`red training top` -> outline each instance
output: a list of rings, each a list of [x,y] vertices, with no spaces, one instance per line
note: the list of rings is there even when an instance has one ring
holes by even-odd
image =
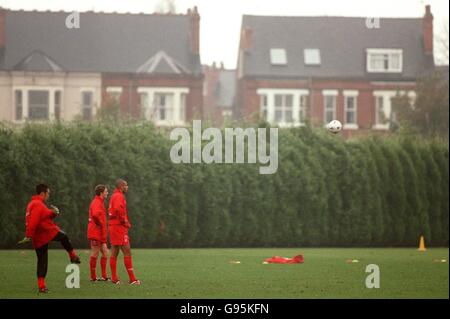
[[[120,190],[116,188],[113,193],[110,200],[109,207],[109,219],[108,223],[111,227],[111,225],[120,225],[130,229],[131,226],[128,217],[128,213],[126,205],[126,200],[124,194]]]
[[[87,236],[89,240],[94,240],[99,241],[103,243],[107,243],[107,237],[106,214],[106,209],[104,203],[104,199],[100,196],[95,196],[90,205],[89,210],[89,220],[87,232]]]
[[[58,226],[52,221],[57,215],[45,205],[44,201],[42,197],[38,195],[34,195],[30,202],[27,206],[26,213],[26,237],[32,238],[32,243],[34,248],[38,248],[46,244],[53,239],[60,230]]]

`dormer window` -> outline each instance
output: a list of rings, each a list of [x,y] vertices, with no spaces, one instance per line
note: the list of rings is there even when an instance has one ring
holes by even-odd
[[[374,73],[398,73],[402,72],[403,60],[403,51],[400,49],[367,49],[367,72]]]
[[[305,65],[320,65],[321,63],[320,49],[304,49],[304,61]]]
[[[274,65],[286,65],[287,63],[287,59],[286,50],[282,48],[272,48],[270,51],[270,56],[271,64]]]

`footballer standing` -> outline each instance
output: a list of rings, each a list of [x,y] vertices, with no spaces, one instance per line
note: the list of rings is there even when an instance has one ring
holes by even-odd
[[[106,186],[100,184],[95,187],[95,196],[90,205],[89,210],[89,219],[87,232],[87,236],[90,243],[91,250],[90,261],[90,281],[108,281],[107,273],[106,269],[107,265],[108,248],[107,247],[107,235],[106,214],[106,210],[104,202],[108,195],[108,190]],[[97,279],[96,272],[96,268],[99,252],[103,253],[100,261],[102,276]]]
[[[108,221],[111,249],[110,264],[112,280],[113,284],[120,284],[116,269],[117,259],[119,252],[122,251],[124,256],[124,264],[129,276],[129,283],[133,285],[140,285],[141,283],[135,276],[132,264],[132,260],[130,244],[130,240],[128,235],[128,231],[131,226],[128,217],[127,205],[126,202],[125,195],[128,191],[128,185],[126,181],[120,178],[116,183],[116,187],[110,200],[108,212],[109,212]]]

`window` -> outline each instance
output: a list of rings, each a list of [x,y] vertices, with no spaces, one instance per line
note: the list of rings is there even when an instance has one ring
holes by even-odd
[[[22,120],[23,114],[23,95],[21,90],[16,90],[15,93],[15,119],[18,121]]]
[[[86,91],[82,92],[82,116],[84,120],[91,120],[93,115],[93,92],[91,91]]]
[[[333,120],[336,119],[336,102],[337,92],[332,91],[334,92],[324,93],[324,117],[325,123],[328,123]]]
[[[286,65],[287,63],[287,61],[286,50],[281,48],[272,48],[270,51],[270,56],[271,64],[274,65]]]
[[[275,97],[275,122],[280,123],[289,123],[293,122],[293,96],[290,94],[275,94],[274,99]]]
[[[225,119],[231,119],[232,117],[232,110],[223,110],[222,113],[222,117]]]
[[[108,96],[109,101],[114,102],[120,102],[120,98],[122,93],[122,87],[107,87],[106,91]]]
[[[320,65],[321,63],[320,50],[318,49],[304,49],[304,63],[307,65]]]
[[[397,113],[392,110],[390,116],[390,123],[397,125],[399,125],[397,115]]]
[[[182,125],[185,123],[189,105],[189,88],[183,87],[138,87],[137,91],[140,97],[141,114],[144,120],[153,120],[156,125]]]
[[[400,49],[367,49],[367,72],[402,72],[402,63],[403,51]]]
[[[375,103],[375,122],[374,129],[389,129],[392,114],[392,110],[391,99],[395,97],[398,92],[394,91],[374,91]]]
[[[146,118],[150,118],[153,116],[147,116],[146,112],[147,113],[149,109],[149,105],[148,101],[149,101],[148,97],[148,93],[144,92],[140,92],[139,94],[140,98],[140,104],[141,116],[144,120]]]
[[[268,119],[267,114],[268,103],[268,99],[267,95],[260,95],[260,117],[265,120],[267,120]]]
[[[375,97],[376,99],[376,124],[386,124],[387,120],[385,103],[384,102],[384,97],[382,96],[377,96]]]
[[[186,114],[186,107],[187,95],[186,93],[182,93],[181,95],[180,93],[180,98],[179,119],[180,121],[185,122],[186,117],[185,112]]]
[[[356,129],[358,128],[357,123],[357,101],[358,91],[345,91],[343,92],[344,96],[344,105],[345,119],[344,128],[351,129]]]
[[[29,119],[34,120],[49,120],[49,92],[42,90],[28,90],[29,113]]]
[[[306,118],[307,114],[308,96],[306,95],[300,95],[299,108],[299,122],[301,123],[305,123]]]
[[[260,118],[272,124],[277,125],[280,127],[296,127],[304,125],[307,114],[308,99],[309,91],[306,89],[260,88],[256,90],[259,96]]]
[[[155,106],[157,117],[158,120],[165,121],[169,121],[173,120],[173,94],[160,93],[156,93],[155,96]]]
[[[391,116],[396,116],[392,114],[392,99],[398,95],[399,91],[389,91],[382,90],[378,91],[374,91],[373,94],[375,99],[374,104],[375,102],[375,120],[374,129],[381,129],[385,130],[390,128],[390,123],[392,120]],[[402,92],[400,92],[400,95],[405,94]]]
[[[409,101],[411,103],[409,103],[412,109],[414,110],[416,106],[416,102],[417,96],[415,92],[413,91],[409,91],[407,95],[408,95]]]
[[[390,54],[389,57],[389,66],[388,68],[394,71],[395,70],[401,71],[401,62],[400,64],[401,59],[400,54]]]
[[[356,124],[356,97],[352,96],[348,96],[345,98],[346,116],[346,123],[349,124]]]
[[[60,120],[61,116],[61,91],[55,91],[54,94],[54,115],[56,120]]]

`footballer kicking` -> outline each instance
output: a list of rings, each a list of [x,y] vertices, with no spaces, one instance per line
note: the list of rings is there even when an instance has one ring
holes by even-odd
[[[108,252],[107,243],[106,209],[104,203],[104,202],[108,195],[108,188],[104,185],[97,185],[95,188],[95,196],[90,205],[89,210],[89,219],[87,233],[88,240],[90,241],[91,250],[90,261],[90,281],[106,281],[110,280],[107,275],[106,269]],[[100,260],[102,277],[97,278],[96,273],[96,268],[98,256],[101,251],[102,256]]]
[[[48,243],[51,241],[59,241],[68,253],[71,262],[79,264],[80,260],[73,247],[67,235],[54,223],[53,219],[59,215],[59,210],[55,207],[49,208],[45,205],[45,201],[50,197],[50,190],[48,186],[44,184],[40,184],[36,186],[36,195],[33,196],[26,209],[26,233],[25,238],[18,243],[22,244],[31,241],[37,256],[37,268],[38,288],[40,293],[48,293],[45,281],[48,265]]]
[[[136,279],[133,269],[131,251],[128,231],[131,226],[130,222],[129,222],[125,196],[128,190],[128,183],[122,179],[116,181],[116,187],[110,200],[109,207],[109,218],[108,223],[111,248],[110,264],[112,280],[113,284],[120,284],[116,269],[117,259],[119,252],[122,251],[124,255],[124,264],[129,276],[129,283],[133,285],[141,285],[140,281]]]

